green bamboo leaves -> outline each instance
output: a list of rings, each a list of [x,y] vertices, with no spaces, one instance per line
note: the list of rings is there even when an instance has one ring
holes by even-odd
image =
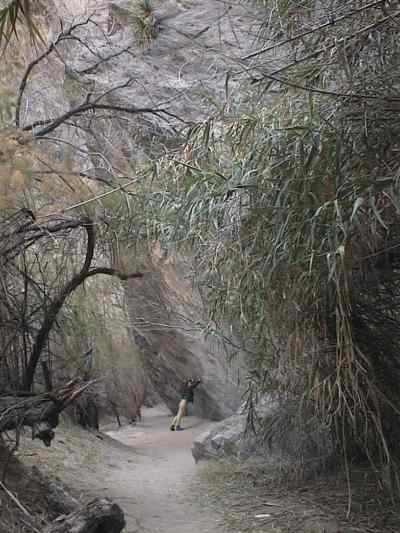
[[[27,29],[30,35],[32,42],[43,39],[42,38],[37,26],[33,20],[32,13],[32,0],[13,0],[0,10],[0,51],[2,48],[4,53],[13,35],[18,39],[18,25],[21,24]]]

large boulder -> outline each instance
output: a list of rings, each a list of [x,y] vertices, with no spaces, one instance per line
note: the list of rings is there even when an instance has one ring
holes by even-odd
[[[316,419],[303,418],[299,415],[298,406],[288,402],[281,403],[266,397],[255,408],[253,423],[253,427],[249,428],[248,415],[244,413],[236,414],[214,425],[209,429],[198,436],[193,443],[192,454],[196,462],[210,459],[232,457],[243,460],[260,457],[272,464],[279,464],[280,468],[288,467],[288,470],[296,471],[307,476],[323,469],[335,459],[335,450],[329,429]]]
[[[220,422],[198,436],[193,442],[192,453],[196,463],[201,460],[205,460],[214,458],[233,457],[239,457],[245,440],[246,415],[236,414]]]
[[[142,364],[155,389],[170,410],[175,413],[179,400],[179,391],[183,381],[192,376],[199,376],[203,383],[195,390],[194,414],[213,420],[220,420],[235,413],[240,405],[242,392],[241,382],[247,371],[243,355],[215,335],[205,333],[205,328],[207,324],[201,298],[186,274],[190,271],[189,261],[179,257],[166,257],[156,251],[141,267],[146,274],[139,283],[129,282],[126,287],[127,305],[133,336],[133,341],[140,350]]]
[[[195,462],[215,458],[235,457],[241,459],[246,459],[253,455],[264,454],[264,448],[259,435],[260,423],[268,417],[271,418],[278,408],[278,404],[274,399],[267,395],[259,398],[254,408],[252,420],[251,424],[246,404],[242,404],[238,409],[237,413],[214,425],[198,436],[193,443],[192,452]]]

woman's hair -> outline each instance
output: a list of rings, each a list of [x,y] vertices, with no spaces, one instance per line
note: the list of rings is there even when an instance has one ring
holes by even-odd
[[[197,382],[200,382],[200,380],[196,378],[192,377],[190,377],[182,382],[183,387],[185,387],[193,384]]]

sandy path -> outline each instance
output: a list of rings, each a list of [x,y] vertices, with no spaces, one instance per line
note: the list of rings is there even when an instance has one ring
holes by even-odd
[[[185,431],[171,432],[169,428],[171,417],[166,409],[158,407],[144,410],[142,421],[134,426],[126,426],[119,429],[114,425],[102,428],[103,433],[98,435],[67,424],[57,428],[56,437],[50,449],[46,448],[38,441],[32,441],[27,433],[23,439],[18,455],[26,464],[38,467],[50,477],[57,476],[79,497],[84,501],[94,496],[108,497],[119,503],[125,513],[127,525],[123,533],[223,533],[217,517],[196,495],[196,485],[199,480],[199,470],[191,456],[191,448],[194,438],[213,424],[194,417],[184,418]]]
[[[191,447],[194,437],[205,430],[210,424],[194,417],[190,417],[184,420],[185,431],[171,432],[169,428],[170,415],[159,409],[150,409],[145,412],[142,422],[135,426],[129,426],[118,430],[105,432],[111,437],[132,448],[131,463],[121,462],[120,454],[114,452],[111,446],[105,457],[109,467],[101,489],[102,495],[106,494],[117,501],[124,510],[127,521],[126,531],[130,533],[210,533],[221,532],[221,526],[217,527],[217,520],[208,510],[201,507],[192,494],[191,488],[196,482],[198,471],[191,454]],[[130,452],[125,447],[124,456]]]
[[[218,469],[211,470],[218,488],[205,495],[206,484],[200,480],[199,471],[192,458],[190,449],[194,438],[212,424],[193,417],[184,420],[185,431],[172,433],[169,429],[170,415],[158,408],[145,410],[143,421],[136,426],[127,426],[117,430],[113,427],[104,433],[88,432],[64,422],[57,429],[57,436],[51,448],[46,448],[38,441],[32,441],[27,433],[23,436],[20,449],[16,455],[29,466],[36,466],[51,478],[58,476],[83,503],[96,496],[113,498],[123,508],[127,523],[124,533],[236,533],[253,531],[261,533],[306,532],[325,533],[362,532],[364,527],[354,527],[336,515],[344,516],[347,502],[346,481],[338,478],[324,479],[304,494],[310,487],[301,487],[292,494],[264,483],[258,486],[248,474],[235,486],[217,481]],[[382,522],[387,521],[389,525],[378,531],[399,532],[397,514],[388,508]],[[363,507],[358,522],[364,526],[367,520]],[[216,503],[222,508],[220,515],[213,511]],[[323,495],[321,500],[314,496],[316,490]],[[332,509],[326,504],[329,495]],[[363,477],[361,493],[366,482]],[[220,523],[226,521],[225,529]],[[341,503],[336,503],[339,496]]]

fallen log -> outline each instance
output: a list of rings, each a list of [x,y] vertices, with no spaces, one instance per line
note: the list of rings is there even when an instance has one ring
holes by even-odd
[[[64,409],[84,392],[94,382],[87,382],[83,383],[77,380],[73,380],[63,387],[52,392],[40,395],[24,395],[7,393],[5,394],[0,394],[0,433],[9,430],[19,430],[24,426],[29,426],[32,430],[32,439],[39,439],[43,441],[46,446],[50,446],[54,435],[53,429],[58,425],[59,419],[59,415]]]
[[[106,498],[96,498],[83,507],[65,516],[60,516],[44,530],[44,533],[120,533],[125,526],[125,521],[123,511],[117,504]]]
[[[46,446],[50,446],[51,441],[54,437],[54,433],[53,429],[58,425],[59,417],[59,406],[52,399],[43,397],[30,397],[24,398],[13,396],[0,396],[0,432],[11,430],[19,430],[23,426],[30,426],[32,429],[32,439],[38,438],[42,440]]]

